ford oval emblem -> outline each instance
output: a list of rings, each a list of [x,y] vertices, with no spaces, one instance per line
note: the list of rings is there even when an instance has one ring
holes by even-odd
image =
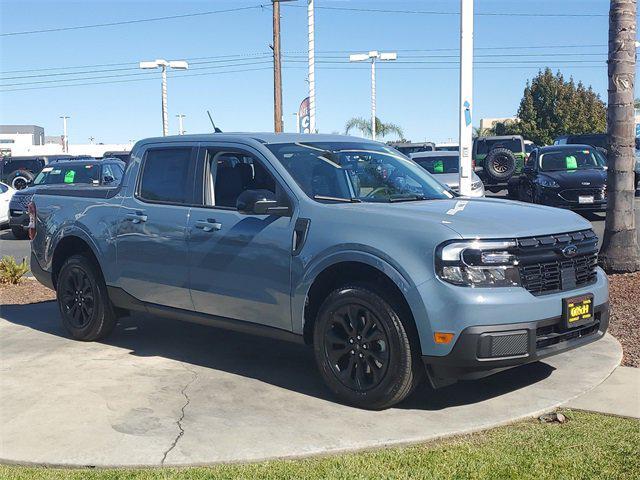
[[[565,257],[570,258],[575,256],[578,252],[578,248],[574,245],[568,245],[562,249],[562,253]]]

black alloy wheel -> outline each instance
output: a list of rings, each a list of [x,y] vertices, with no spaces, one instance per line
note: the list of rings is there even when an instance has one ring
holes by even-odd
[[[28,184],[27,180],[23,177],[15,177],[12,183],[12,187],[16,190],[21,190],[27,188]]]
[[[386,373],[389,363],[389,339],[376,314],[364,305],[348,304],[334,311],[324,336],[324,348],[332,369],[339,381],[349,388],[358,391],[370,390],[378,385]]]
[[[80,329],[86,328],[93,316],[95,307],[95,292],[94,287],[91,283],[86,271],[74,265],[67,273],[63,279],[63,283],[61,286],[61,307],[66,312],[66,316],[73,327]]]

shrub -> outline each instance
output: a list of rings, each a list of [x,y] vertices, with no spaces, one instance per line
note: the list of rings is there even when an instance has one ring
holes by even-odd
[[[30,270],[24,258],[20,264],[17,263],[14,257],[8,256],[4,256],[0,261],[0,283],[5,284],[17,285],[22,281],[22,277]]]

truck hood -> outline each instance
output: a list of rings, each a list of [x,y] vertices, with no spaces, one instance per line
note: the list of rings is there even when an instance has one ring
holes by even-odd
[[[476,199],[455,199],[420,201],[390,204],[386,203],[366,203],[351,206],[362,212],[392,216],[396,219],[412,223],[418,228],[429,228],[434,222],[448,227],[463,238],[510,238],[535,236],[589,229],[592,225],[579,215],[567,210],[494,198],[478,198]],[[389,219],[389,225],[393,225],[393,221]]]

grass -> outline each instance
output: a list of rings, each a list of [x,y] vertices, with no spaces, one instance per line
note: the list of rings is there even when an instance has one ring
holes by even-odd
[[[431,479],[453,478],[476,479],[637,479],[640,471],[640,422],[636,420],[565,410],[568,422],[564,424],[545,424],[532,420],[479,433],[422,445],[299,460],[281,460],[250,464],[236,464],[191,468],[107,469],[62,469],[8,466],[0,466],[0,478],[10,480],[81,480],[103,480],[232,479]]]

